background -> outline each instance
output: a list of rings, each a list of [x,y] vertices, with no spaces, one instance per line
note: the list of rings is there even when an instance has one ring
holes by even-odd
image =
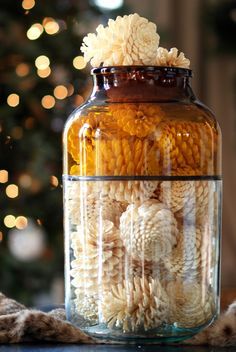
[[[62,163],[61,137],[64,123],[69,113],[87,97],[91,88],[91,79],[80,52],[80,47],[83,36],[90,32],[94,32],[97,25],[117,16],[136,12],[156,23],[161,39],[160,45],[169,48],[175,46],[186,54],[191,60],[191,67],[194,72],[193,87],[197,96],[215,112],[223,133],[223,165],[224,187],[222,272],[222,285],[225,290],[236,286],[236,223],[235,219],[236,179],[236,44],[236,1],[210,0],[93,0],[89,1],[69,0],[27,0],[11,1],[1,0],[0,5],[0,202],[0,291],[30,305],[44,306],[63,302],[63,235],[62,212],[62,189],[61,185]]]

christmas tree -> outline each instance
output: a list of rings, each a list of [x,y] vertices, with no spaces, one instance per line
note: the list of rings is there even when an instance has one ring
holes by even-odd
[[[0,88],[0,161],[0,188],[1,206],[0,229],[0,291],[27,304],[37,303],[37,297],[41,294],[49,294],[57,278],[63,279],[63,221],[61,175],[62,171],[62,148],[61,137],[64,123],[72,109],[82,103],[90,88],[88,84],[88,70],[83,70],[85,64],[79,49],[83,36],[97,27],[106,17],[100,8],[88,1],[57,0],[51,1],[37,1],[33,0],[13,1],[2,0],[0,16],[0,69],[1,73]],[[108,13],[109,17],[114,17],[118,14],[114,11]],[[119,14],[124,13],[119,8]]]

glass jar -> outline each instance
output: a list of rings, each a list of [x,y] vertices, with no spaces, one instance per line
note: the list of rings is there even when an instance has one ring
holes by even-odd
[[[211,111],[196,99],[190,86],[191,70],[179,68],[165,67],[124,66],[120,67],[103,67],[93,69],[94,89],[89,99],[71,114],[66,124],[64,134],[64,200],[66,292],[67,319],[90,335],[114,341],[118,340],[131,343],[175,341],[191,337],[214,320],[219,311],[219,269],[221,218],[221,136],[219,127]]]

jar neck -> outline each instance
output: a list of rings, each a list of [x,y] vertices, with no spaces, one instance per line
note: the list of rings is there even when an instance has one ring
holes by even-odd
[[[143,66],[120,66],[118,67],[106,67],[96,68],[92,70],[94,85],[93,91],[90,100],[104,100],[107,102],[161,102],[182,101],[183,102],[192,101],[196,99],[192,90],[190,80],[192,76],[192,71],[187,69],[171,67]]]

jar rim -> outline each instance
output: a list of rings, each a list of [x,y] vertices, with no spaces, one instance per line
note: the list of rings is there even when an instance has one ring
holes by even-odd
[[[103,75],[117,73],[126,73],[143,72],[148,73],[163,73],[174,76],[179,76],[192,77],[192,70],[190,69],[178,67],[166,66],[142,65],[135,65],[127,66],[129,65],[125,65],[121,66],[106,66],[96,67],[91,70],[91,75],[97,75],[101,74]]]

